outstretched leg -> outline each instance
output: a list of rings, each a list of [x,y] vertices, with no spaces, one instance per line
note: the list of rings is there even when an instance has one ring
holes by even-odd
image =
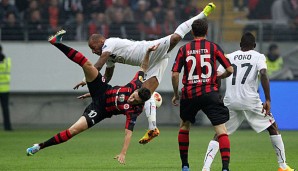
[[[72,48],[67,46],[62,43],[62,38],[66,31],[62,30],[58,32],[55,35],[50,37],[48,41],[56,47],[68,57],[68,58],[82,67],[86,78],[87,83],[88,82],[92,82],[97,77],[98,73],[98,71],[88,59],[80,52]]]
[[[181,39],[183,39],[185,35],[189,32],[190,32],[192,23],[196,20],[198,19],[202,19],[207,17],[215,8],[216,7],[213,3],[209,3],[200,14],[199,14],[184,22],[178,26],[174,33],[171,37],[170,42],[170,46],[168,52],[172,50],[178,43]]]
[[[182,171],[189,171],[188,155],[189,143],[189,135],[190,127],[191,123],[188,121],[181,121],[180,128],[178,135],[178,140],[180,156],[181,161],[182,165]]]
[[[32,156],[33,155],[42,149],[43,149],[50,146],[60,144],[69,140],[74,136],[88,129],[88,125],[85,117],[83,115],[79,120],[68,129],[65,130],[55,135],[46,141],[41,143],[35,144],[31,147],[30,147],[26,150],[28,156]]]

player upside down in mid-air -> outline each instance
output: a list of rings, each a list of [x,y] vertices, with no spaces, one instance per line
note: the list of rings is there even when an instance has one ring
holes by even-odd
[[[204,18],[206,17],[214,10],[215,6],[213,3],[209,3],[200,14],[199,14],[179,25],[173,34],[172,34],[160,39],[151,41],[133,41],[125,39],[115,38],[106,38],[101,35],[97,34],[92,35],[89,39],[89,46],[92,50],[93,53],[101,56],[95,64],[95,67],[100,71],[106,63],[106,70],[104,75],[107,81],[111,79],[115,67],[115,63],[121,63],[130,65],[135,66],[140,66],[147,49],[153,45],[160,43],[159,47],[156,51],[151,53],[149,62],[150,66],[147,72],[145,77],[146,81],[144,82],[143,86],[149,89],[152,93],[155,91],[162,79],[162,77],[167,66],[168,62],[169,55],[168,54],[191,29],[191,26],[194,20]],[[159,135],[159,131],[156,125],[156,107],[155,102],[153,97],[151,97],[150,100],[146,101],[144,108],[147,117],[149,125],[149,129],[144,136],[140,139],[139,143],[144,144],[148,143],[150,141],[155,137]],[[75,86],[75,89],[85,84],[86,83],[82,82]]]
[[[133,80],[124,86],[115,86],[113,87],[105,82],[105,79],[88,59],[81,53],[61,43],[61,41],[64,31],[60,31],[55,35],[49,38],[49,42],[51,43],[66,55],[71,60],[81,66],[85,75],[87,84],[92,100],[91,104],[86,108],[82,116],[69,128],[57,134],[48,140],[39,144],[35,144],[31,147],[27,149],[27,155],[30,156],[34,154],[40,150],[50,146],[59,144],[69,140],[74,136],[90,128],[99,122],[106,118],[111,118],[113,115],[126,114],[125,135],[123,147],[119,155],[115,157],[121,164],[125,164],[125,157],[131,138],[133,129],[137,118],[143,110],[144,102],[148,100],[151,96],[150,90],[146,88],[142,87],[144,75],[149,66],[149,57],[150,53],[158,48],[159,44],[154,45],[148,48],[141,66],[141,71],[138,71]],[[83,96],[78,98],[84,98]]]
[[[254,36],[250,33],[247,33],[242,36],[240,44],[241,50],[239,50],[227,55],[227,57],[231,62],[234,69],[234,74],[226,79],[226,91],[224,99],[224,104],[229,108],[230,114],[230,120],[226,124],[228,134],[234,133],[244,120],[245,118],[251,127],[258,133],[267,129],[269,133],[272,145],[276,153],[278,161],[279,167],[278,171],[295,171],[286,164],[286,160],[284,144],[281,136],[279,133],[277,125],[270,111],[271,107],[271,102],[269,82],[267,72],[266,57],[254,50],[256,45]],[[204,162],[203,171],[209,171],[214,158],[219,148],[217,140],[213,140],[209,143]],[[261,84],[264,90],[266,100],[263,104],[258,93],[258,75],[260,75]],[[221,65],[218,69],[219,74],[223,73],[224,69]]]

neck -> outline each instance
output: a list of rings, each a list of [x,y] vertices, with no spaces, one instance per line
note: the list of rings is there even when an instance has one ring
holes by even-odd
[[[197,36],[199,37],[194,37],[195,40],[207,39],[206,38],[205,36]]]
[[[253,50],[253,48],[241,48],[241,51],[246,51]]]

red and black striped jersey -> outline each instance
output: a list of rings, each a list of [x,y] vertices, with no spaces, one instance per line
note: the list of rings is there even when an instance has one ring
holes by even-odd
[[[143,109],[144,104],[135,105],[131,105],[127,103],[127,101],[130,96],[133,92],[141,87],[143,83],[144,73],[143,71],[138,71],[140,72],[137,72],[132,81],[131,81],[127,84],[124,86],[115,86],[110,88],[106,90],[105,95],[106,102],[105,106],[105,110],[106,112],[111,114],[112,115],[117,115],[122,114],[126,115],[126,123],[125,128],[132,130],[134,125],[139,114],[141,114]]]
[[[205,39],[194,39],[194,40],[181,47],[178,52],[174,63],[172,69],[173,72],[181,72],[182,68],[184,68],[184,72],[182,82],[184,86],[182,89],[182,94],[181,99],[189,99],[207,93],[214,91],[218,91],[218,86],[216,82],[217,76],[217,66],[216,61],[217,61],[226,68],[231,66],[230,62],[224,55],[224,53],[220,47],[216,44]]]

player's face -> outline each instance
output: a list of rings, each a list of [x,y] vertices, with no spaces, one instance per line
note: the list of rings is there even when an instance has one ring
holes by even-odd
[[[96,54],[100,56],[102,53],[102,46],[103,44],[99,42],[98,42],[93,41],[89,43],[89,46],[92,51],[92,53]]]
[[[139,96],[138,93],[137,89],[136,91],[133,91],[135,92],[131,94],[127,101],[129,104],[134,105],[138,104],[143,103],[143,102]]]

